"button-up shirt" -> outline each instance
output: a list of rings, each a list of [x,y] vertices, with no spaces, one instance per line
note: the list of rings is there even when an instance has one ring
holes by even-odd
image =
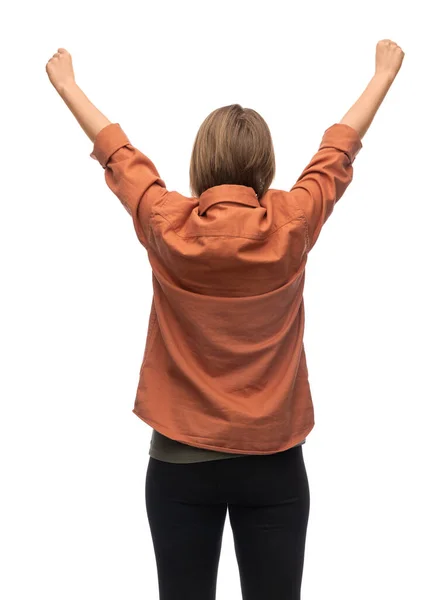
[[[305,438],[314,426],[314,413],[304,345],[304,307],[303,294],[307,257],[328,217],[352,180],[354,159],[363,145],[357,131],[347,125],[336,123],[324,132],[319,148],[290,190],[270,189],[259,199],[252,187],[228,184],[211,187],[195,198],[168,189],[150,158],[133,146],[118,123],[111,123],[100,131],[95,139],[92,155],[104,169],[106,183],[131,215],[136,234],[146,251],[152,272],[153,293],[146,341],[133,410],[140,419],[167,437],[200,448],[240,454],[268,454],[289,449]]]

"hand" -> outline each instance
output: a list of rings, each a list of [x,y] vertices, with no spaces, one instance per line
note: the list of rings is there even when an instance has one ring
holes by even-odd
[[[47,74],[52,84],[58,92],[61,92],[66,85],[75,82],[75,80],[71,56],[69,52],[63,48],[59,48],[57,53],[46,63],[46,70]]]
[[[401,48],[394,42],[388,39],[378,41],[376,48],[376,73],[384,73],[388,75],[393,79],[397,74],[400,69],[404,57],[404,53]]]

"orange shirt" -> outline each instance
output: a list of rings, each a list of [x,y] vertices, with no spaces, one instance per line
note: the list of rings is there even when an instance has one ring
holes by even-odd
[[[352,180],[354,158],[363,146],[358,133],[348,125],[336,123],[325,131],[319,148],[290,191],[270,189],[259,199],[252,187],[228,184],[208,188],[198,199],[168,190],[152,161],[132,145],[118,123],[112,123],[101,130],[94,142],[92,157],[97,159],[104,169],[106,183],[131,215],[137,236],[146,250],[152,271],[153,295],[146,342],[133,411],[143,421],[169,438],[201,448],[240,454],[269,454],[289,449],[304,439],[314,426],[314,414],[304,346],[304,311],[303,292],[307,257],[334,206]]]

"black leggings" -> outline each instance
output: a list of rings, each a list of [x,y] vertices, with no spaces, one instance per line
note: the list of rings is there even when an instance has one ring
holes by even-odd
[[[160,600],[215,600],[217,577],[223,531],[228,508],[239,572],[243,600],[299,600],[303,569],[306,533],[310,506],[310,496],[302,446],[296,446],[286,451],[269,455],[251,455],[211,461],[186,464],[169,463],[150,457],[146,477],[146,507],[154,548],[157,567]]]

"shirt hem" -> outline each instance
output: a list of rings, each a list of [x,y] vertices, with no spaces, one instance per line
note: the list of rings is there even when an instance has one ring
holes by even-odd
[[[178,433],[173,438],[173,433],[162,425],[156,422],[150,418],[139,413],[135,407],[131,411],[144,422],[151,427],[167,437],[194,447],[232,454],[257,455],[267,455],[288,450],[299,443],[304,440],[313,428],[315,424],[314,420],[298,435],[285,444],[274,450],[269,450],[265,451],[259,450],[251,450],[236,448],[230,448],[213,444],[207,444],[197,441],[194,437]]]

